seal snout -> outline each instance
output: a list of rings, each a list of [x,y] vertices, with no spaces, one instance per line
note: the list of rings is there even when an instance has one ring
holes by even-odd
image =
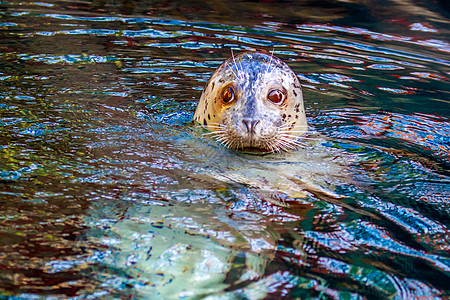
[[[256,127],[260,122],[260,120],[253,120],[243,119],[242,122],[243,123],[245,128],[248,135],[252,136],[254,135],[256,131],[255,132]]]

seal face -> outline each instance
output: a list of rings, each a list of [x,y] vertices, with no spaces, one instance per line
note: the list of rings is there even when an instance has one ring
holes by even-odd
[[[302,89],[298,78],[289,66],[276,57],[256,52],[246,52],[225,61],[213,74],[203,91],[194,116],[195,120],[209,130],[211,135],[222,144],[230,148],[247,152],[276,152],[293,149],[301,145],[298,138],[307,132],[307,124],[303,101]]]

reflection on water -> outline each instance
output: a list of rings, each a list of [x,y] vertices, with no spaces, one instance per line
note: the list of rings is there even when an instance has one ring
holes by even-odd
[[[0,296],[108,298],[113,297],[239,299],[290,298],[384,299],[449,298],[450,158],[448,4],[443,1],[428,3],[394,0],[370,3],[286,1],[225,3],[212,1],[150,1],[146,2],[116,1],[70,2],[0,2],[0,187]],[[289,64],[302,81],[311,133],[306,147],[294,153],[255,157],[224,150],[190,123],[201,91],[213,71],[232,51],[271,51]]]

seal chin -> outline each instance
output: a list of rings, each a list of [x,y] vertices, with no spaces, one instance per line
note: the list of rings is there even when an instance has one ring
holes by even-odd
[[[248,141],[244,141],[239,148],[235,150],[240,150],[244,152],[248,152],[263,153],[270,152],[274,151],[269,147],[270,143],[262,143],[261,141],[252,139]]]
[[[273,151],[266,149],[257,148],[251,147],[245,147],[241,149],[237,149],[239,150],[243,153],[248,154],[259,155],[263,155],[268,154],[273,152]]]

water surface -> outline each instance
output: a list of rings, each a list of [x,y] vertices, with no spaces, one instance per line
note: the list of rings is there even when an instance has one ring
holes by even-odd
[[[54,297],[66,298],[261,299],[415,299],[442,299],[450,297],[450,200],[450,113],[449,8],[445,1],[428,2],[418,1],[370,1],[362,4],[345,1],[223,2],[209,1],[148,1],[36,2],[4,1],[0,3],[0,209],[0,295],[27,298]],[[288,63],[301,79],[311,134],[318,137],[297,152],[259,157],[228,151],[206,136],[191,121],[201,91],[215,68],[233,52],[269,51]]]

